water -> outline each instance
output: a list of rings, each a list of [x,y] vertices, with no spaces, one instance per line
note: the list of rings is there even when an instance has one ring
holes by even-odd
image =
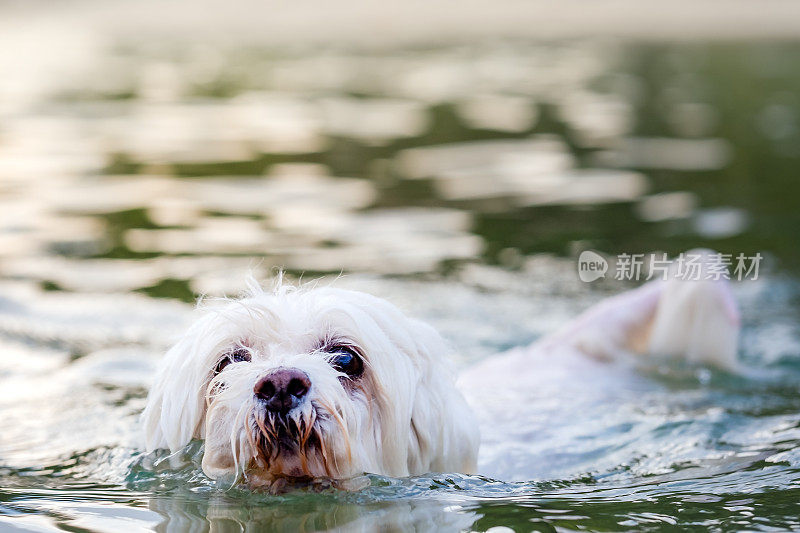
[[[800,528],[800,334],[797,328],[800,110],[799,46],[785,43],[671,44],[506,41],[368,50],[331,48],[325,51],[206,45],[176,41],[75,45],[75,75],[43,80],[29,74],[0,89],[0,529],[45,531],[364,530],[390,528],[447,531],[505,526],[515,530],[688,528],[728,530]],[[264,279],[279,264],[293,276],[343,275],[336,284],[379,294],[433,324],[458,348],[461,368],[506,349],[527,344],[603,297],[629,287],[610,279],[587,286],[576,279],[574,257],[582,248],[618,252],[678,251],[706,245],[728,253],[766,253],[761,278],[735,287],[744,316],[740,374],[680,365],[545,361],[520,419],[499,420],[485,431],[480,475],[436,474],[400,480],[369,475],[369,487],[351,492],[316,486],[276,497],[214,484],[200,473],[198,442],[174,457],[142,454],[137,422],[157,358],[189,322],[195,295],[237,294],[248,271]]]

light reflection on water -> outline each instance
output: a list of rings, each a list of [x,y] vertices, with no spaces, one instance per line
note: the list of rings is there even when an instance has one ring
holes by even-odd
[[[159,59],[137,46],[104,50],[84,84],[70,78],[16,107],[6,99],[0,113],[0,529],[238,531],[245,528],[373,530],[376,523],[391,529],[455,530],[505,525],[518,530],[565,528],[616,529],[672,525],[731,529],[798,528],[800,416],[797,314],[798,151],[796,45],[542,45],[515,43],[477,49],[455,46],[374,53],[341,51],[316,54],[221,51],[212,71],[197,71],[207,50],[177,48]],[[436,326],[459,350],[461,366],[535,339],[607,294],[624,288],[610,280],[589,288],[577,281],[570,257],[588,246],[608,252],[679,251],[702,244],[733,253],[767,251],[771,262],[766,280],[737,287],[744,313],[744,377],[682,366],[598,370],[574,361],[556,361],[531,386],[526,425],[513,415],[487,431],[481,462],[486,477],[442,474],[395,480],[371,475],[369,488],[354,492],[306,489],[277,497],[217,486],[200,474],[197,443],[176,457],[141,455],[137,421],[156,360],[190,319],[195,294],[236,294],[248,271],[263,279],[278,264],[295,274],[348,274],[336,283],[385,296]]]

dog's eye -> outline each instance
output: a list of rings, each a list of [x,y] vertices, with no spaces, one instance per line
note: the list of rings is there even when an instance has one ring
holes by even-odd
[[[251,358],[250,352],[243,348],[240,348],[226,354],[216,365],[214,373],[217,374],[221,372],[225,367],[232,363],[241,362],[245,361],[249,362]]]
[[[337,345],[326,348],[326,351],[333,355],[329,360],[332,367],[350,377],[359,377],[363,372],[363,362],[360,356],[352,347],[345,345]]]

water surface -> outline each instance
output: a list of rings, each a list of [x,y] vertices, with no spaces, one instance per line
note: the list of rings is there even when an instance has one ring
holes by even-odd
[[[506,526],[515,530],[681,528],[730,530],[800,528],[800,339],[797,328],[800,110],[796,44],[660,44],[569,42],[550,44],[502,41],[488,45],[452,45],[384,50],[282,50],[129,42],[88,50],[81,75],[47,83],[47,90],[6,92],[0,112],[0,501],[0,529],[37,531],[356,530],[388,528],[446,531]],[[142,454],[137,422],[156,361],[192,318],[191,303],[198,295],[236,295],[249,272],[264,280],[277,265],[295,276],[344,275],[335,283],[381,295],[436,326],[457,349],[460,368],[537,338],[603,297],[630,287],[612,280],[583,285],[575,275],[574,255],[587,247],[607,253],[672,252],[708,245],[726,253],[765,253],[762,277],[735,287],[744,315],[740,374],[674,364],[603,365],[571,360],[542,361],[547,370],[533,385],[526,418],[513,417],[485,430],[480,475],[436,474],[404,479],[369,476],[370,486],[360,491],[304,490],[274,497],[214,484],[200,472],[198,442],[175,456]]]

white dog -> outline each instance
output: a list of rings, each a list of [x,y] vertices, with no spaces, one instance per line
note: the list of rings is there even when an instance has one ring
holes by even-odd
[[[293,288],[279,283],[272,293],[253,288],[250,296],[205,314],[167,354],[143,415],[149,449],[166,448],[177,451],[195,437],[206,440],[202,468],[210,478],[243,475],[251,485],[268,484],[278,478],[347,478],[366,472],[400,476],[432,471],[474,471],[480,435],[469,407],[454,385],[445,342],[429,325],[408,318],[388,302],[363,293],[331,288]]]
[[[271,292],[253,286],[248,297],[208,311],[166,355],[143,415],[148,449],[167,448],[175,452],[195,438],[206,440],[202,468],[210,478],[243,479],[251,486],[269,486],[287,479],[346,479],[367,472],[398,477],[433,472],[474,473],[480,437],[475,417],[457,387],[448,360],[448,346],[432,327],[408,317],[390,303],[364,293],[330,288],[293,288],[279,282]],[[738,315],[725,282],[675,280],[655,282],[603,302],[561,331],[527,348],[496,359],[491,367],[478,367],[463,378],[461,383],[488,393],[515,378],[531,352],[571,350],[605,358],[624,351],[685,357],[697,362],[732,367],[735,363]]]

